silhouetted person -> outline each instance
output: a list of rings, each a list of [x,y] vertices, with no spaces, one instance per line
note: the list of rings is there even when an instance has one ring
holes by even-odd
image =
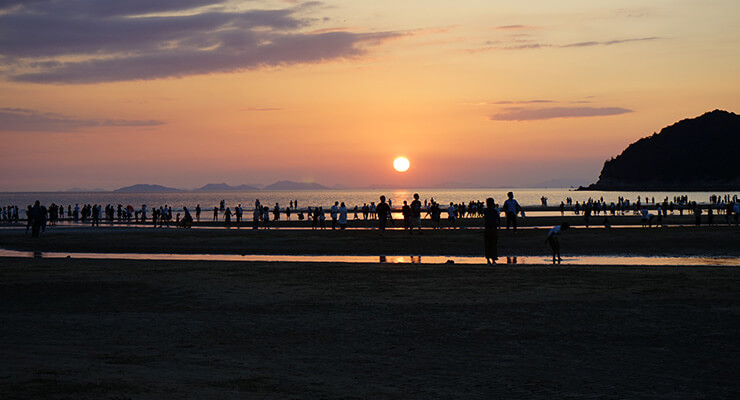
[[[30,205],[28,205],[26,210],[27,220],[25,233],[27,234],[32,225],[33,220],[32,217],[32,213],[31,211],[33,207]]]
[[[495,203],[493,198],[488,198],[486,201],[486,208],[484,212],[484,247],[485,257],[488,264],[495,264],[498,257],[497,249],[498,235],[498,230],[500,226],[500,210],[495,207]]]
[[[560,252],[560,246],[558,237],[561,232],[569,229],[570,225],[567,223],[561,223],[563,224],[554,227],[548,232],[546,240],[549,244],[552,250],[553,254],[553,264],[561,262],[562,260]]]
[[[29,221],[28,223],[31,225],[32,235],[34,238],[38,237],[42,226],[44,222],[43,219],[44,218],[43,211],[40,205],[40,201],[38,199],[34,204],[28,211],[27,217]]]
[[[697,203],[696,205],[695,203],[693,211],[695,218],[695,222],[696,226],[700,226],[701,224],[701,216],[702,212],[700,207]]]
[[[347,225],[347,217],[348,211],[344,202],[342,202],[339,208],[339,217],[338,222],[341,230],[342,230],[346,229]]]
[[[330,208],[330,214],[332,221],[332,230],[335,230],[337,225],[339,210],[339,202],[335,201],[334,205]]]
[[[227,207],[225,210],[224,215],[224,220],[226,228],[229,229],[230,227],[231,218],[232,214],[231,209]]]
[[[410,227],[411,209],[406,200],[403,200],[403,205],[401,210],[403,218],[404,224],[404,229],[408,230]]]
[[[381,195],[380,198],[380,203],[377,205],[375,210],[377,214],[379,222],[379,229],[382,234],[386,227],[387,219],[390,212],[390,207],[386,201],[385,196]]]
[[[193,223],[193,219],[187,207],[184,207],[184,216],[182,220],[181,224],[183,228],[191,228]]]
[[[319,228],[319,229],[324,230],[326,229],[325,222],[325,212],[324,212],[322,207],[317,207],[319,208],[314,211],[318,214]]]
[[[559,263],[563,260],[560,256],[560,242],[557,238],[560,236],[560,232],[568,230],[570,227],[570,223],[564,222],[561,224],[553,227],[547,234],[546,242],[550,243],[550,247],[552,250],[552,263],[555,264],[556,257],[557,255],[557,262]]]
[[[421,235],[421,203],[419,199],[419,193],[413,194],[414,200],[412,201],[410,206],[411,210],[410,223],[410,232],[413,232],[413,227],[418,227],[419,232]]]
[[[269,214],[270,214],[268,205],[261,208],[262,212],[262,219],[263,225],[265,229],[269,229]]]
[[[259,222],[261,218],[261,207],[255,207],[253,213],[253,222],[252,229],[258,229],[259,225]]]
[[[448,220],[451,229],[455,229],[455,222],[457,211],[457,209],[452,201],[450,204],[448,208],[447,206]]]
[[[514,199],[513,192],[508,192],[507,195],[508,199],[504,202],[503,207],[506,217],[506,229],[509,229],[510,226],[512,226],[515,231],[517,228],[516,214],[522,212],[522,209],[518,202]]]

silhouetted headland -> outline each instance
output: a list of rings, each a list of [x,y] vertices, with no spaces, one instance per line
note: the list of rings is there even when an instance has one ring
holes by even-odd
[[[578,189],[581,190],[661,190],[700,191],[737,190],[740,186],[740,170],[737,166],[738,152],[740,148],[740,116],[734,113],[720,110],[715,110],[693,119],[686,119],[667,127],[649,137],[643,138],[628,146],[620,155],[605,162],[597,183]]]

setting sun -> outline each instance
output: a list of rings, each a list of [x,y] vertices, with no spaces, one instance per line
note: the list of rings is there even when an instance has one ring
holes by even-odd
[[[407,170],[410,166],[410,163],[408,159],[404,157],[399,157],[395,159],[393,164],[395,169],[399,172],[403,172]]]

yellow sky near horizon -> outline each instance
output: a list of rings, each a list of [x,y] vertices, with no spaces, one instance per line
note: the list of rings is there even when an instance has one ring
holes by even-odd
[[[67,54],[30,40],[22,46],[9,43],[28,28],[14,28],[26,11],[9,8],[0,17],[10,28],[0,45],[0,138],[4,154],[0,162],[0,191],[61,190],[71,187],[115,188],[136,183],[153,183],[177,187],[197,187],[209,182],[268,183],[284,179],[346,185],[426,185],[449,181],[518,186],[565,178],[577,183],[594,182],[604,161],[622,151],[627,145],[681,119],[692,118],[717,108],[735,112],[740,108],[740,24],[736,23],[740,3],[729,1],[562,1],[505,2],[474,0],[457,2],[387,1],[368,2],[326,1],[316,5],[285,1],[242,3],[208,8],[219,20],[186,21],[176,30],[167,25],[151,30],[167,44],[151,49],[145,38],[127,41],[111,35],[111,43],[89,43],[85,39],[60,37],[59,48],[71,48]],[[90,16],[90,34],[102,29],[94,22],[107,21],[116,28],[121,19],[101,12]],[[64,70],[64,59],[94,60],[103,56],[117,60],[113,64],[80,63]],[[404,174],[393,171],[392,160],[401,154],[409,158],[412,167]],[[279,16],[263,14],[228,19],[237,11],[284,10]],[[264,51],[241,44],[255,36]],[[266,47],[283,41],[291,44],[281,51]],[[234,52],[210,52],[225,45],[234,46]],[[178,64],[165,57],[171,53],[184,61]],[[204,72],[189,73],[182,63]],[[349,35],[324,36],[330,30]],[[194,57],[189,46],[201,46]]]

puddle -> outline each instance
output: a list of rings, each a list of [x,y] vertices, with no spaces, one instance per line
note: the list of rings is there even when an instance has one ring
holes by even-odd
[[[151,253],[93,253],[47,252],[30,252],[0,249],[0,257],[43,258],[104,259],[131,260],[160,260],[185,261],[190,260],[201,261],[242,261],[324,263],[371,263],[394,264],[485,264],[485,259],[481,257],[447,256],[366,256],[344,255],[238,255],[216,254],[173,254]],[[643,265],[652,266],[740,266],[740,258],[736,257],[655,257],[633,256],[571,256],[562,259],[560,265],[600,265],[633,266]],[[498,261],[498,265],[552,265],[552,258],[541,256],[518,256],[516,257],[501,257]]]

